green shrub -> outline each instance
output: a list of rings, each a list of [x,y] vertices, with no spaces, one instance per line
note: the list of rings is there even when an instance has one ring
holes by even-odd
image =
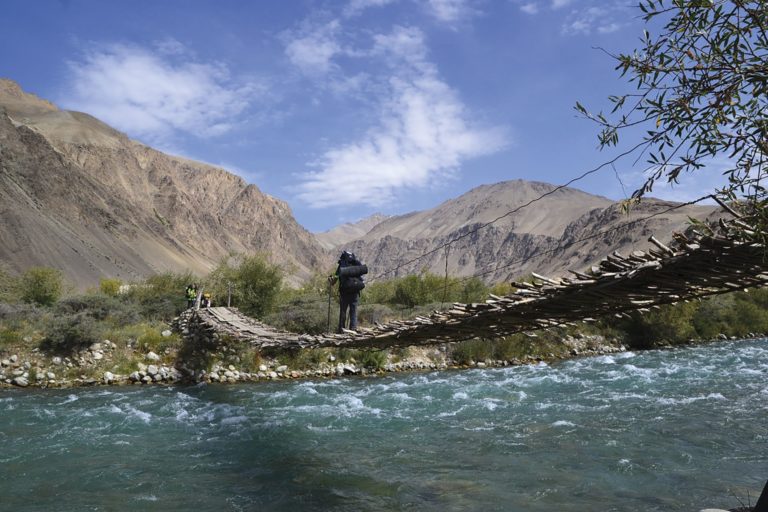
[[[457,364],[469,364],[472,362],[484,361],[493,357],[493,345],[491,341],[478,339],[460,342],[453,346],[450,354]]]
[[[15,329],[6,327],[0,327],[0,350],[1,350],[7,347],[11,347],[16,346],[22,343],[23,339],[21,332]]]
[[[133,303],[138,307],[143,319],[154,321],[169,321],[186,309],[186,302],[185,289],[187,285],[196,281],[190,272],[180,274],[169,272],[148,277],[144,283],[132,283],[124,299]]]
[[[99,331],[95,320],[86,314],[78,313],[79,314],[54,316],[48,323],[45,329],[44,337],[41,345],[43,349],[51,352],[69,354],[87,347],[96,342],[100,341]]]
[[[366,304],[358,306],[358,321],[362,324],[373,325],[376,323],[385,323],[396,317],[395,313],[389,306],[380,304]],[[338,314],[338,309],[336,311]]]
[[[16,303],[19,299],[19,293],[20,287],[19,278],[11,274],[11,272],[0,262],[0,303]]]
[[[276,310],[264,319],[266,323],[277,328],[297,333],[320,334],[326,332],[328,324],[328,307],[327,298],[308,295],[295,297],[277,306]],[[331,328],[335,328],[338,318],[338,303],[333,303],[331,307]]]
[[[206,288],[212,293],[214,300],[218,298],[227,297],[228,287],[231,286],[232,304],[242,310],[245,314],[258,318],[262,318],[274,309],[282,286],[282,270],[276,265],[269,263],[264,255],[230,255],[223,259],[215,270],[208,277]]]
[[[365,350],[361,352],[358,360],[359,364],[366,368],[377,370],[383,369],[387,362],[387,352],[384,350]]]
[[[60,270],[44,267],[32,267],[22,274],[20,281],[20,291],[21,297],[24,302],[33,303],[45,306],[49,306],[56,302],[61,295],[63,287],[63,278]]]
[[[58,302],[54,307],[54,314],[69,315],[80,313],[89,316],[95,320],[100,321],[104,321],[108,320],[117,325],[122,325],[136,323],[141,320],[141,314],[139,309],[136,305],[125,302],[115,297],[97,294],[85,295],[69,297]]]
[[[172,333],[171,336],[166,337],[162,336],[160,328],[148,326],[146,326],[141,334],[136,339],[138,348],[146,352],[153,351],[161,354],[165,349],[179,346],[181,342],[181,339],[177,333]]]
[[[107,296],[115,297],[119,294],[122,283],[121,279],[113,278],[101,278],[99,284],[99,289],[101,293]]]

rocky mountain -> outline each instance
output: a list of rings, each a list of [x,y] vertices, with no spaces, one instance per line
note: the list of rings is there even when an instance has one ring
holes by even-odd
[[[353,223],[346,223],[335,227],[327,231],[314,234],[318,241],[327,249],[335,249],[355,240],[362,238],[373,228],[390,217],[379,213],[377,213]]]
[[[569,269],[582,270],[615,250],[625,254],[636,249],[646,249],[651,245],[647,240],[652,233],[662,240],[669,239],[674,231],[685,231],[689,217],[703,218],[713,213],[714,208],[707,206],[687,206],[665,213],[674,203],[647,198],[624,213],[621,205],[608,199],[570,188],[557,189],[549,184],[516,180],[478,187],[459,197],[445,202],[432,209],[389,218],[378,224],[362,237],[346,245],[367,263],[372,270],[371,277],[389,277],[427,270],[441,275],[445,272],[447,256],[449,274],[453,276],[479,275],[488,282],[497,282],[519,277],[534,272],[563,276]],[[447,248],[436,250],[448,241],[459,239]],[[431,254],[410,263],[426,253]],[[651,214],[655,217],[640,221]]]
[[[87,114],[60,110],[49,102],[22,91],[16,83],[0,79],[0,262],[18,272],[36,264],[59,268],[78,288],[93,285],[102,277],[118,277],[129,280],[168,270],[179,271],[190,270],[203,276],[228,252],[250,253],[260,251],[281,258],[297,281],[307,277],[328,255],[312,234],[297,224],[287,204],[260,191],[237,176],[215,167],[162,153],[129,138]]]

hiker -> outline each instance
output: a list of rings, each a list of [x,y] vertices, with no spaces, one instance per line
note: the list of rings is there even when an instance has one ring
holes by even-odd
[[[211,299],[211,295],[209,292],[205,292],[202,296],[201,305],[201,307],[206,308],[207,308],[211,307],[212,303]]]
[[[188,284],[185,290],[185,294],[187,301],[187,307],[190,308],[194,307],[197,296],[198,291],[197,284]]]
[[[349,310],[349,330],[355,331],[357,327],[357,308],[360,294],[365,285],[363,276],[368,270],[353,253],[347,251],[343,251],[338,261],[338,266],[335,275],[329,276],[329,282],[332,286],[337,280],[339,281],[340,303],[339,323],[337,332],[342,333],[346,326],[347,310]]]

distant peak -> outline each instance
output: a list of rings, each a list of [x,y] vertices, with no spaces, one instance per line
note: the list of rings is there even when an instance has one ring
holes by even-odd
[[[0,78],[0,106],[4,106],[11,107],[11,110],[16,110],[23,106],[28,108],[32,107],[39,110],[57,111],[58,109],[54,104],[33,94],[24,92],[20,85],[15,81],[5,78]]]

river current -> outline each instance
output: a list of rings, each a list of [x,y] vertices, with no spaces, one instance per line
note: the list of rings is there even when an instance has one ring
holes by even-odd
[[[90,388],[71,390],[0,390],[0,511],[230,510],[357,511],[399,510],[454,511],[692,511],[711,506],[729,508],[755,501],[768,476],[768,340],[723,343],[661,351],[633,352],[532,366],[409,374],[334,380],[278,382],[230,386]]]

